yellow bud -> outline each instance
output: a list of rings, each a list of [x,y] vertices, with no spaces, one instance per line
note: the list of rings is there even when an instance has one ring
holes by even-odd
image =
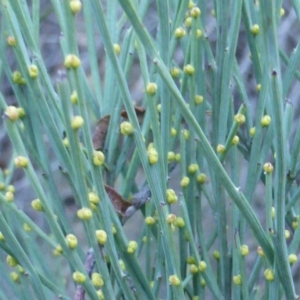
[[[180,228],[183,228],[185,226],[185,222],[184,222],[183,218],[179,217],[177,217],[175,223],[176,226]]]
[[[173,137],[177,135],[177,132],[175,128],[171,128],[171,136]]]
[[[41,201],[39,200],[41,199],[34,199],[36,200],[32,200],[31,204],[32,208],[36,211],[43,211],[43,206]]]
[[[161,104],[158,104],[157,107],[158,112],[160,113],[161,111]]]
[[[125,271],[126,270],[126,266],[123,260],[121,259],[120,258],[119,263],[120,267],[122,271]]]
[[[197,29],[196,32],[197,38],[203,37],[202,36],[202,31],[199,29]]]
[[[241,255],[245,257],[246,256],[249,254],[249,247],[247,245],[243,245],[240,247]]]
[[[6,258],[6,260],[7,264],[11,267],[14,267],[18,265],[18,263],[17,259],[12,256],[8,255]]]
[[[5,242],[5,238],[2,232],[0,230],[0,240],[1,242]]]
[[[158,153],[155,148],[151,148],[147,150],[148,160],[150,164],[156,164],[158,160]]]
[[[28,158],[27,158],[23,156],[18,156],[14,159],[14,163],[16,167],[21,168],[26,168],[28,166],[29,162]]]
[[[76,236],[72,234],[68,234],[66,237],[66,241],[70,249],[75,249],[77,247],[78,243],[77,237]]]
[[[77,271],[72,274],[73,280],[77,283],[84,283],[86,280],[86,276],[82,273]]]
[[[180,73],[180,69],[175,67],[173,67],[170,71],[170,73],[172,77],[172,78],[176,78],[179,77]]]
[[[280,11],[280,17],[284,16],[285,12],[284,8],[281,8]]]
[[[254,24],[251,29],[252,30],[250,30],[253,35],[258,35],[260,31],[259,25],[258,24]]]
[[[187,187],[188,186],[190,181],[189,177],[185,176],[184,176],[181,181],[180,184],[182,187]]]
[[[117,231],[116,227],[112,224],[112,232],[114,236],[117,232]]]
[[[95,192],[90,192],[88,195],[89,200],[91,203],[98,204],[100,200],[98,196]]]
[[[64,64],[64,66],[68,69],[74,69],[78,68],[81,64],[81,61],[80,60],[76,55],[72,54],[68,54],[65,59]]]
[[[19,111],[17,107],[13,106],[8,106],[5,111],[5,116],[9,118],[11,122],[12,120],[13,122],[19,119]]]
[[[92,284],[97,287],[102,287],[104,285],[104,281],[101,275],[100,274],[95,272],[96,273],[92,273],[91,280],[92,280]]]
[[[199,268],[194,264],[191,264],[190,267],[190,272],[191,274],[195,274],[199,272]]]
[[[256,127],[252,127],[251,129],[250,127],[249,133],[251,137],[254,137],[256,129],[254,128]]]
[[[289,230],[285,230],[285,238],[288,239],[290,238],[290,231]]]
[[[225,147],[224,145],[220,144],[218,144],[216,150],[217,152],[221,154],[225,153],[226,148]]]
[[[18,273],[14,271],[15,272],[11,272],[10,274],[10,278],[13,280],[11,281],[18,282],[19,280],[19,274]]]
[[[77,105],[78,103],[78,95],[76,90],[74,90],[71,95],[70,98],[70,99],[72,103],[72,104]]]
[[[13,193],[15,192],[15,187],[12,185],[8,185],[7,187],[7,191]]]
[[[36,65],[30,65],[28,68],[28,72],[30,77],[33,79],[37,78],[39,71]]]
[[[8,35],[7,40],[8,45],[14,47],[16,44],[16,40],[13,36],[9,36]]]
[[[172,276],[169,276],[169,283],[174,286],[179,286],[181,282],[178,276],[174,275],[170,275]]]
[[[235,276],[233,276],[233,283],[236,285],[241,285],[242,283],[242,278],[240,274],[239,274]]]
[[[27,83],[26,82],[24,78],[23,78],[21,73],[18,71],[14,71],[12,75],[12,79],[15,84],[23,85]]]
[[[98,242],[100,245],[104,245],[107,241],[107,233],[103,230],[96,230],[96,235]]]
[[[206,183],[207,179],[207,178],[206,174],[202,173],[200,173],[197,177],[196,179],[198,183],[202,184]]]
[[[183,71],[184,69],[184,73],[188,74],[186,75],[191,75],[191,76],[195,73],[195,69],[191,64],[187,64],[186,66],[185,64]]]
[[[68,138],[65,137],[62,141],[62,142],[65,147],[69,147],[69,142]]]
[[[196,263],[196,259],[192,256],[190,256],[186,258],[186,259],[187,264],[191,264],[189,265],[194,264]]]
[[[167,155],[168,161],[169,162],[170,162],[174,161],[176,157],[174,152],[170,151],[169,151]]]
[[[55,256],[59,256],[63,253],[63,249],[62,249],[61,245],[57,245],[55,249],[53,251],[53,255]]]
[[[236,135],[235,135],[232,140],[231,143],[233,146],[237,145],[239,142],[239,137]]]
[[[205,261],[201,260],[203,261],[200,261],[198,265],[200,272],[205,272],[206,270],[207,265]]]
[[[262,87],[260,83],[258,85],[257,83],[256,89],[258,92],[261,91],[261,87]]]
[[[196,4],[192,1],[190,1],[189,0],[188,9],[192,9],[195,5]]]
[[[146,89],[146,93],[151,96],[155,95],[157,90],[157,84],[153,82],[151,82],[147,84]]]
[[[145,218],[145,222],[147,225],[151,225],[155,224],[155,219],[153,217],[149,216]]]
[[[215,258],[218,262],[220,259],[220,252],[216,250],[213,252],[214,259]]]
[[[32,229],[29,224],[25,223],[23,225],[23,229],[27,232],[33,231],[32,230]]]
[[[77,212],[77,216],[82,220],[87,220],[91,219],[93,214],[92,215],[92,210],[90,208],[84,207],[80,209]]]
[[[290,254],[288,257],[288,258],[290,265],[292,265],[296,263],[297,261],[297,255],[295,254]]]
[[[100,151],[94,151],[93,160],[94,165],[99,166],[103,165],[105,161],[105,157],[103,153]]]
[[[205,287],[206,286],[206,282],[204,278],[201,278],[200,283],[202,287]]]
[[[71,121],[71,126],[73,130],[77,130],[81,127],[82,127],[84,123],[84,119],[80,116],[74,116],[72,120]]]
[[[202,104],[204,100],[203,96],[199,95],[195,95],[194,100],[195,105],[197,105]]]
[[[121,53],[121,49],[120,45],[115,43],[114,45],[113,43],[114,50],[117,56],[118,55]]]
[[[244,115],[240,113],[236,114],[236,116],[235,114],[234,119],[238,125],[243,125],[241,124],[245,123],[246,119]]]
[[[102,290],[100,289],[96,291],[97,295],[100,300],[105,300],[105,298]]]
[[[77,0],[71,0],[69,4],[72,14],[76,14],[81,11],[82,7],[82,5],[81,1]]]
[[[120,126],[120,130],[123,135],[131,135],[133,133],[134,129],[133,125],[129,122],[127,121],[125,121],[121,123]]]
[[[267,281],[273,281],[275,277],[274,274],[273,270],[269,268],[268,268],[264,271],[264,275]]]
[[[178,162],[180,162],[181,157],[180,153],[177,153],[175,156],[175,160]]]
[[[257,251],[258,255],[262,257],[265,257],[265,255],[261,247],[259,246],[258,245]]]
[[[130,254],[136,253],[135,252],[138,247],[138,245],[136,241],[130,241],[128,244],[127,248],[127,252]]]
[[[176,216],[175,214],[168,214],[166,218],[167,223],[170,224],[174,223],[175,222],[177,217]]]
[[[191,27],[192,23],[192,18],[190,17],[188,17],[186,18],[184,23],[187,28]]]
[[[9,191],[5,193],[6,200],[9,202],[12,202],[14,199],[14,193],[13,193]]]
[[[188,172],[191,174],[195,174],[198,170],[199,169],[198,164],[190,164],[188,167]]]
[[[263,167],[265,173],[269,174],[273,172],[274,168],[272,164],[268,162],[269,163],[265,163]]]
[[[143,236],[142,241],[144,242],[142,243],[147,243],[147,236]]]
[[[265,127],[269,126],[270,122],[271,124],[271,117],[268,115],[266,115],[262,117],[261,122],[262,127]]]
[[[3,191],[5,188],[5,184],[2,182],[0,182],[0,191]]]
[[[177,196],[174,190],[172,189],[167,189],[166,195],[167,199],[167,201],[169,204],[173,204],[177,202],[178,200]]]
[[[196,18],[200,16],[201,15],[201,11],[200,10],[198,7],[194,6],[190,11],[190,13],[191,17]]]
[[[186,31],[181,27],[177,27],[179,28],[176,28],[174,33],[175,37],[179,39],[180,38],[184,37],[186,35]]]

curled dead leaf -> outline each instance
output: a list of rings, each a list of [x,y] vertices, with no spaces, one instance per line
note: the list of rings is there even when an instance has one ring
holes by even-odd
[[[102,117],[97,123],[94,134],[93,135],[92,142],[93,140],[93,146],[95,150],[102,150],[104,146],[105,141],[109,125],[110,119],[110,115],[105,115],[107,116]]]
[[[142,123],[145,113],[145,108],[141,107],[134,107],[136,114],[138,118],[139,123]],[[128,119],[128,115],[126,110],[124,110],[121,112],[121,116],[126,119]]]

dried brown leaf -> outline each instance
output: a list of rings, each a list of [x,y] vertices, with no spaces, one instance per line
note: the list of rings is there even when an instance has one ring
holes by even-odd
[[[136,114],[138,118],[139,123],[142,123],[145,113],[145,108],[141,107],[134,107]],[[124,118],[128,119],[128,115],[126,110],[124,110],[121,112],[121,116]]]
[[[108,129],[110,120],[110,115],[106,115],[99,120],[96,126],[92,141],[93,141],[93,146],[95,150],[102,150],[104,145]]]

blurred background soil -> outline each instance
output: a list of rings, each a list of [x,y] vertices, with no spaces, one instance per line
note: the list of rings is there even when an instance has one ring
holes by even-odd
[[[50,1],[42,0],[42,19],[40,31],[40,45],[45,63],[50,74],[54,85],[58,77],[58,72],[63,69],[62,65],[63,59],[60,47],[60,40],[61,34],[59,25],[52,9]],[[284,1],[285,14],[281,20],[278,35],[281,48],[289,57],[298,43],[300,28],[294,11],[290,9],[291,5],[290,1]],[[254,116],[257,100],[256,83],[254,77],[245,34],[242,25],[236,54],[241,72],[246,83],[248,95],[251,100],[251,110]],[[19,207],[27,213],[31,215],[30,201],[36,197],[28,182],[21,171],[16,171],[13,177],[13,183],[16,189],[15,199]],[[78,42],[82,64],[87,74],[89,73],[87,46],[82,15],[78,15],[77,20]],[[132,96],[135,101],[141,100],[144,87],[137,61],[131,72],[129,84]],[[5,131],[2,121],[0,121],[0,162],[2,166],[7,167],[7,163],[12,154],[11,145]],[[258,184],[252,204],[262,223],[265,224],[264,197],[264,184]],[[139,211],[126,223],[125,228],[130,239],[140,235],[142,217]],[[56,172],[62,198],[71,199],[70,190],[58,170],[59,166],[50,150],[49,155],[54,172]],[[155,2],[153,2],[150,7],[145,20],[145,25],[154,37],[158,28],[157,16]],[[216,41],[215,20],[211,15],[212,3],[207,6],[208,16],[206,24],[206,33],[213,49]],[[294,106],[294,119],[297,120],[299,115],[299,82],[292,84],[287,100]],[[208,206],[204,201],[203,206],[203,221],[207,237],[211,234],[214,227],[211,225],[215,222],[214,215]],[[8,104],[16,104],[13,92],[6,78],[2,78],[1,90]],[[249,240],[250,254],[247,258],[249,270],[253,265],[258,245],[254,240]],[[105,62],[101,59],[104,55],[104,49],[100,38],[96,37],[97,48],[101,73],[105,73]],[[179,183],[181,178],[178,167],[171,173],[170,186],[178,192],[180,188]],[[8,51],[6,58],[14,71],[17,67],[12,52]],[[179,49],[174,56],[177,63],[182,66],[184,58]],[[299,263],[293,268],[296,282],[300,286]],[[67,210],[71,217],[76,209],[72,205],[72,201],[67,201]],[[242,175],[247,173],[247,162],[241,157]],[[233,88],[233,93],[238,107],[240,103],[237,92]],[[245,187],[245,177],[241,176],[241,187]],[[231,205],[229,199],[228,210],[229,219],[231,215]],[[36,220],[42,227],[46,225],[42,219]],[[295,131],[295,126],[293,126],[292,138]],[[215,244],[213,249],[218,248]],[[284,64],[281,69],[284,71]],[[300,292],[298,287],[298,295]]]

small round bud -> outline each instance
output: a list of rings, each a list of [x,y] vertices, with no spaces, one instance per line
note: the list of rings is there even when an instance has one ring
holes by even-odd
[[[269,174],[273,172],[274,168],[272,164],[268,162],[269,163],[265,163],[263,167],[265,173]]]
[[[185,222],[184,222],[183,218],[179,217],[177,217],[175,223],[176,226],[180,228],[183,228],[185,226]]]
[[[76,14],[81,11],[82,7],[82,5],[81,1],[77,0],[71,0],[69,4],[72,14]]]
[[[242,283],[242,278],[240,274],[239,274],[235,276],[233,276],[233,283],[236,285],[241,285]]]
[[[202,260],[203,261],[200,261],[198,265],[200,272],[205,272],[207,267],[207,266],[206,262]]]
[[[151,225],[155,224],[155,219],[153,217],[149,216],[145,218],[145,222],[147,225]]]
[[[290,231],[289,230],[285,230],[285,238],[288,239],[290,238]]]
[[[84,123],[84,119],[80,116],[74,116],[72,120],[71,121],[71,126],[73,130],[77,130],[81,127],[82,127]]]
[[[218,144],[216,150],[219,154],[221,154],[225,153],[226,148],[225,147],[224,145],[220,144]]]
[[[297,260],[297,255],[295,254],[290,254],[288,257],[288,258],[290,265],[292,265],[296,263],[298,259]]]
[[[190,136],[190,131],[186,129],[182,131],[183,134],[186,140],[189,140]]]
[[[104,281],[102,277],[99,273],[94,272],[93,274],[92,272],[91,281],[92,279],[92,284],[97,287],[102,287],[104,285]]]
[[[29,162],[28,158],[27,158],[23,156],[18,156],[14,159],[14,163],[16,167],[21,168],[26,168],[28,166]]]
[[[12,75],[12,79],[15,84],[22,85],[26,84],[26,80],[22,77],[22,74],[18,71],[14,71]]]
[[[206,286],[206,282],[204,278],[201,278],[200,283],[202,287],[205,287]]]
[[[201,10],[197,7],[195,6],[190,10],[190,14],[192,18],[198,18],[201,14]]]
[[[13,202],[14,198],[14,193],[13,193],[9,191],[5,193],[5,197],[8,202]]]
[[[258,35],[260,31],[259,25],[258,24],[254,24],[251,29],[252,30],[250,30],[253,35]]]
[[[70,98],[72,104],[77,105],[78,103],[78,95],[76,90],[74,90],[71,95]]]
[[[196,179],[198,183],[203,184],[207,182],[207,177],[205,173],[200,173],[197,177]]]
[[[240,247],[241,255],[245,257],[246,256],[249,254],[249,247],[248,246],[244,244],[245,245],[243,245]]]
[[[245,123],[246,119],[244,115],[240,113],[236,114],[236,116],[235,114],[234,119],[238,125],[243,125],[241,124]]]
[[[105,300],[105,297],[102,290],[100,289],[96,291],[97,295],[100,300]]]
[[[63,249],[62,249],[61,245],[57,245],[55,249],[53,251],[53,255],[55,256],[59,256],[63,253]]]
[[[64,66],[68,69],[74,69],[78,68],[81,64],[81,61],[80,60],[76,55],[72,54],[68,54],[65,59],[64,64]]]
[[[98,242],[100,245],[104,245],[107,241],[107,233],[103,230],[96,230],[96,235]]]
[[[41,199],[34,199],[36,200],[32,200],[31,204],[32,208],[36,211],[43,211],[43,206],[41,201],[39,200]]]
[[[262,127],[265,127],[269,126],[270,122],[271,124],[271,117],[268,115],[266,115],[262,117],[261,122]]]
[[[28,68],[28,72],[30,77],[33,79],[37,78],[39,71],[36,65],[30,65]]]
[[[281,8],[280,11],[280,17],[284,16],[285,12],[284,8]]]
[[[16,40],[13,36],[9,36],[8,35],[7,40],[8,45],[13,47],[16,46]]]
[[[190,256],[186,258],[186,260],[187,264],[191,265],[192,264],[196,264],[196,259],[192,256]]]
[[[171,136],[173,137],[177,135],[177,133],[176,129],[172,127],[171,130]]]
[[[251,127],[253,128],[250,128],[249,133],[251,137],[254,137],[255,135],[255,131],[256,131],[255,127]]]
[[[2,232],[0,230],[0,240],[1,242],[5,242],[5,238]]]
[[[196,4],[192,1],[189,1],[188,5],[188,9],[192,9],[195,5]]]
[[[293,229],[297,229],[298,225],[298,221],[293,221],[292,223],[292,227]]]
[[[20,278],[18,273],[14,271],[15,272],[11,272],[10,275],[11,280],[15,282],[18,282]]]
[[[180,38],[184,37],[186,35],[186,31],[181,27],[177,27],[179,28],[176,28],[174,33],[175,37],[179,39]]]
[[[100,200],[98,196],[95,192],[90,192],[88,195],[89,201],[92,203],[97,204],[101,201]]]
[[[171,213],[172,214],[168,214],[166,218],[167,223],[169,224],[173,224],[176,220],[177,216],[176,218],[176,215]]]
[[[65,137],[62,141],[63,144],[66,148],[69,147],[69,141],[67,137]]]
[[[147,84],[146,89],[146,93],[151,96],[155,95],[157,90],[157,84],[153,82],[151,82]]]
[[[77,237],[76,236],[72,234],[68,234],[66,237],[66,241],[70,249],[75,249],[77,247],[78,243]]]
[[[121,49],[120,45],[115,43],[114,45],[113,43],[114,50],[117,56],[118,55],[121,53]]]
[[[275,277],[274,274],[273,270],[269,268],[268,268],[264,271],[264,275],[267,281],[273,281]]]
[[[169,276],[169,281],[170,285],[177,286],[178,286],[182,283],[181,282],[178,276],[174,275],[170,275],[172,276]]]
[[[138,247],[138,245],[136,241],[130,241],[128,244],[127,249],[127,253],[131,254],[135,253],[135,252]]]
[[[195,174],[198,170],[199,169],[198,164],[190,164],[188,167],[188,172],[191,174]]]
[[[0,183],[0,191],[6,190],[5,189],[5,183],[1,182]]]
[[[93,160],[94,165],[99,166],[103,165],[105,161],[105,157],[103,153],[100,151],[94,151]]]
[[[127,121],[123,121],[120,125],[120,130],[123,136],[124,135],[131,135],[133,133],[134,129],[133,125],[129,122]]]
[[[215,258],[218,262],[220,259],[220,252],[216,250],[213,252],[214,259]]]
[[[158,161],[158,153],[155,148],[151,148],[147,150],[148,160],[150,164],[156,164]]]
[[[184,69],[184,73],[186,73],[186,74],[191,76],[195,73],[195,69],[191,64],[187,64],[186,66],[185,64],[183,71]]]
[[[158,103],[157,107],[157,111],[160,113],[162,108],[160,103],[159,105]]]
[[[167,201],[169,204],[173,204],[177,202],[178,200],[177,196],[174,190],[172,189],[167,189],[166,195],[167,199]]]
[[[259,93],[261,90],[261,86],[262,88],[261,84],[257,84],[256,89]]]
[[[72,274],[73,280],[77,283],[84,283],[86,280],[86,276],[82,273],[77,271]]]
[[[171,162],[175,160],[175,156],[176,157],[174,152],[173,151],[169,151],[167,155],[168,162]]]
[[[197,29],[196,32],[197,38],[203,37],[202,36],[202,31],[199,29]]]
[[[176,153],[178,154],[175,154],[175,159],[178,163],[179,161],[180,163],[181,157],[180,153]]]
[[[15,188],[14,185],[8,185],[7,187],[7,191],[13,193],[15,192]]]
[[[182,187],[187,187],[188,186],[190,181],[189,177],[185,176],[184,176],[181,181],[180,184]]]
[[[122,271],[126,271],[126,266],[123,260],[121,259],[120,258],[119,263],[120,267]]]
[[[6,115],[9,119],[9,120],[14,122],[15,121],[19,119],[19,111],[17,107],[13,106],[8,106],[5,111],[5,117]]]
[[[194,100],[195,105],[198,105],[203,103],[204,99],[202,95],[195,95]]]
[[[10,255],[9,254],[6,258],[6,260],[7,264],[11,267],[14,267],[18,265],[18,263],[17,259]]]
[[[92,213],[91,209],[86,207],[84,207],[80,209],[77,212],[78,219],[79,218],[82,220],[87,220],[91,219],[93,214]]]
[[[199,268],[194,264],[191,264],[190,267],[190,272],[191,274],[195,274],[199,272]]]
[[[26,223],[23,224],[23,229],[27,232],[33,231],[32,230],[32,229],[30,225]]]
[[[173,79],[174,78],[178,78],[180,74],[180,69],[175,67],[173,67],[170,71],[170,73]]]
[[[262,257],[265,257],[265,255],[262,248],[260,247],[262,246],[258,246],[257,251],[258,255]]]
[[[235,146],[239,143],[239,137],[236,135],[235,135],[232,140],[231,143],[234,147]]]
[[[184,23],[187,28],[190,28],[192,24],[192,18],[190,17],[188,17],[186,18]]]

